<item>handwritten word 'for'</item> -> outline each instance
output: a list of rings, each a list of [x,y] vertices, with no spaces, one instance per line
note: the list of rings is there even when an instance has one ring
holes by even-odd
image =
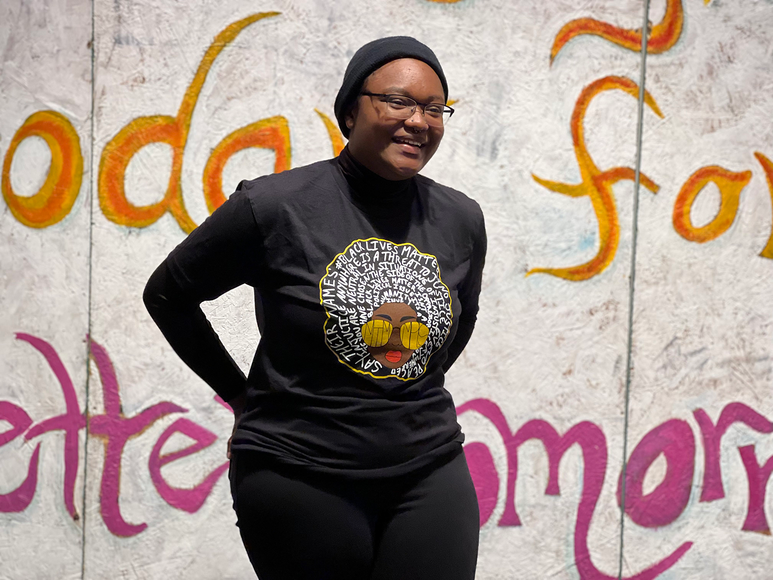
[[[619,167],[602,171],[595,165],[585,145],[583,124],[587,108],[597,93],[616,88],[637,97],[639,87],[630,79],[609,76],[598,80],[585,87],[577,102],[572,116],[571,127],[575,153],[581,177],[581,184],[567,184],[545,180],[533,175],[534,180],[552,191],[574,197],[589,196],[599,227],[599,248],[595,257],[583,264],[562,268],[533,268],[526,274],[543,273],[574,281],[586,280],[600,273],[613,261],[619,241],[620,227],[611,186],[621,180],[635,178],[633,168]],[[741,192],[751,178],[751,171],[733,172],[716,165],[700,168],[691,175],[681,188],[674,206],[672,222],[675,230],[686,240],[701,243],[717,238],[729,229],[736,217]],[[550,55],[551,66],[562,49],[573,39],[582,35],[595,35],[629,51],[640,51],[644,47],[642,29],[624,29],[607,22],[585,17],[571,21],[563,26],[555,38]],[[646,49],[648,54],[663,54],[672,49],[681,37],[684,23],[684,9],[681,0],[666,0],[666,8],[662,20],[648,29]],[[713,182],[719,189],[721,197],[720,209],[712,222],[696,228],[691,220],[691,209],[697,197],[709,182]],[[757,151],[754,155],[763,167],[773,200],[773,163]],[[664,117],[651,95],[645,91],[644,98],[646,105],[659,116]],[[660,187],[642,173],[640,182],[653,193],[657,193]],[[760,256],[773,259],[773,231]]]
[[[103,439],[105,450],[100,489],[100,512],[107,529],[116,536],[129,537],[145,531],[147,524],[131,524],[122,517],[119,505],[121,464],[125,445],[159,419],[171,414],[188,412],[185,408],[164,400],[129,418],[123,414],[116,374],[107,351],[90,339],[91,356],[101,377],[105,414],[88,417],[80,411],[73,384],[58,354],[48,342],[28,334],[18,333],[16,338],[27,342],[42,355],[60,383],[65,402],[65,413],[34,424],[25,410],[10,401],[0,401],[0,420],[9,423],[12,428],[0,434],[0,447],[21,436],[30,441],[52,431],[64,431],[64,503],[71,517],[78,519],[73,499],[79,459],[78,433],[86,427],[91,436]],[[567,450],[578,444],[584,461],[582,494],[575,523],[574,556],[581,578],[613,579],[595,568],[588,545],[589,530],[608,468],[606,438],[601,428],[588,420],[577,424],[561,436],[549,422],[535,418],[513,432],[497,404],[487,399],[475,399],[456,408],[459,414],[475,411],[492,423],[500,435],[507,451],[506,500],[498,526],[521,526],[516,507],[516,485],[518,474],[518,448],[528,440],[542,441],[550,461],[546,495],[559,495],[559,464]],[[636,524],[650,529],[670,525],[681,515],[688,503],[694,475],[696,444],[692,430],[685,420],[672,419],[650,430],[635,447],[628,460],[625,479],[618,478],[618,505],[622,505],[622,489],[625,494],[625,512]],[[150,453],[148,463],[151,479],[159,495],[170,506],[193,514],[201,508],[219,478],[227,471],[227,463],[221,464],[191,489],[171,486],[162,475],[161,467],[207,448],[217,440],[216,434],[185,418],[179,418],[159,436]],[[733,424],[740,423],[760,433],[773,433],[773,423],[743,403],[730,403],[722,410],[716,424],[702,408],[693,413],[702,434],[705,464],[700,502],[716,501],[724,497],[720,458],[722,437]],[[773,457],[760,465],[753,445],[738,448],[748,477],[749,504],[742,530],[771,534],[764,510],[767,483],[773,472]],[[464,446],[479,501],[481,527],[490,519],[497,503],[501,481],[488,445],[474,440]],[[31,457],[26,479],[13,491],[0,495],[0,512],[22,512],[29,506],[36,492],[40,442]],[[676,563],[693,543],[685,542],[667,558],[627,580],[653,579]],[[668,467],[661,483],[648,494],[643,493],[644,479],[651,465],[663,454]],[[190,437],[195,443],[175,452],[163,453],[164,444],[177,433]]]
[[[635,82],[624,77],[608,76],[595,81],[584,88],[576,103],[571,122],[571,129],[575,154],[581,177],[581,184],[571,184],[551,181],[532,175],[535,181],[551,191],[572,197],[589,197],[598,223],[599,233],[599,248],[596,255],[586,263],[565,268],[532,268],[527,274],[543,273],[574,281],[586,280],[602,272],[614,260],[620,237],[620,226],[612,186],[620,180],[635,180],[635,171],[629,167],[616,167],[602,171],[596,165],[587,149],[584,136],[584,121],[587,110],[594,97],[604,91],[620,90],[636,98],[640,89]],[[716,239],[729,229],[737,215],[741,193],[752,177],[752,171],[733,172],[717,165],[701,167],[689,177],[679,191],[674,206],[672,220],[675,231],[687,241],[703,243]],[[691,211],[697,198],[709,183],[714,183],[719,190],[721,199],[719,211],[710,222],[699,227],[692,224]],[[760,152],[754,152],[755,157],[761,165],[767,179],[771,200],[773,200],[773,163]],[[659,192],[659,186],[644,173],[640,173],[641,184],[653,193]],[[660,117],[664,116],[649,92],[644,91],[644,103]],[[773,260],[773,224],[771,236],[759,256]]]
[[[121,225],[140,228],[151,225],[168,211],[187,234],[197,227],[184,205],[181,179],[183,156],[189,133],[192,115],[207,76],[216,58],[246,27],[260,20],[277,16],[279,12],[265,12],[252,15],[231,24],[218,34],[204,55],[175,117],[164,115],[145,116],[134,119],[118,132],[105,147],[101,155],[97,184],[100,207],[109,220]],[[59,113],[46,110],[32,114],[15,134],[5,156],[2,173],[2,193],[11,212],[18,221],[32,228],[45,228],[62,220],[71,210],[80,190],[83,170],[83,158],[77,132],[69,120]],[[272,150],[275,155],[274,173],[291,168],[291,148],[288,122],[284,116],[274,116],[245,126],[224,137],[212,151],[203,171],[203,190],[207,208],[211,213],[225,201],[222,185],[222,174],[228,160],[239,151],[254,147]],[[140,149],[152,143],[164,143],[172,148],[172,167],[165,195],[160,202],[139,207],[128,200],[125,189],[125,175],[130,162]],[[10,177],[12,161],[20,143],[32,135],[42,138],[49,147],[52,157],[47,178],[38,192],[30,197],[20,196],[14,192]],[[334,156],[343,149],[343,136],[328,116],[317,109],[330,138]]]

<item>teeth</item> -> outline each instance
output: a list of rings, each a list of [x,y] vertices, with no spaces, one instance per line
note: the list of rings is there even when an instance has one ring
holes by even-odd
[[[394,139],[399,143],[403,143],[417,147],[422,148],[423,144],[418,142],[405,139],[398,138]]]

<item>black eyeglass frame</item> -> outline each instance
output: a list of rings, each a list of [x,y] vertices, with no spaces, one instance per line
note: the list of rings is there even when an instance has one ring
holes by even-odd
[[[389,94],[379,93],[374,93],[367,91],[361,91],[359,95],[373,97],[378,97],[388,104],[389,104],[388,99],[393,97],[409,101],[415,104],[411,107],[409,106],[405,107],[411,109],[410,115],[406,119],[412,117],[415,113],[417,107],[421,107],[421,112],[425,119],[430,118],[438,118],[436,117],[428,116],[426,112],[426,107],[431,105],[436,106],[443,107],[443,110],[439,119],[441,120],[441,124],[445,124],[452,116],[455,111],[453,108],[445,104],[437,103],[422,103],[406,95],[393,93]],[[448,114],[447,119],[443,118],[446,113]]]

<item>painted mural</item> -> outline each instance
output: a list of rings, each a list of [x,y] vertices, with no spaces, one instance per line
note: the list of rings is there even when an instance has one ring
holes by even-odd
[[[506,4],[481,0],[400,0],[396,2],[241,2],[175,4],[153,0],[14,0],[1,7],[0,150],[2,157],[0,383],[0,578],[243,578],[251,574],[230,506],[224,445],[230,432],[229,408],[177,360],[145,312],[140,299],[145,280],[168,252],[222,203],[240,180],[337,155],[345,143],[332,118],[332,105],[347,59],[366,40],[391,34],[412,34],[434,48],[444,66],[457,112],[426,174],[470,194],[485,210],[490,246],[476,335],[446,381],[467,437],[465,449],[481,507],[480,579],[637,579],[770,578],[773,454],[773,139],[769,119],[773,106],[773,4],[766,1],[652,0],[648,15],[641,0]],[[238,290],[204,307],[228,349],[243,367],[248,367],[258,339],[249,293]]]

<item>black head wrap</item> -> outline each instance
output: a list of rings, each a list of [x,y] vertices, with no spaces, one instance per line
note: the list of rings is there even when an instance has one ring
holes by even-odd
[[[405,36],[395,36],[378,39],[370,42],[361,47],[353,56],[347,67],[342,84],[335,101],[334,112],[340,128],[345,137],[349,138],[349,130],[345,122],[345,117],[359,95],[366,78],[377,69],[391,61],[403,58],[413,58],[424,62],[434,70],[440,79],[444,92],[444,98],[448,99],[448,88],[445,76],[438,60],[433,51],[428,47],[414,38]]]

